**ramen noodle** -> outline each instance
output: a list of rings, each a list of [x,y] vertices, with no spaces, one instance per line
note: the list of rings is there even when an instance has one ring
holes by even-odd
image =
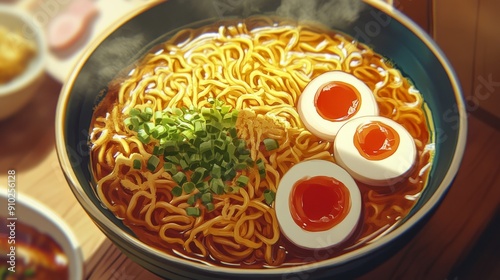
[[[406,180],[383,190],[359,183],[363,201],[362,218],[355,232],[349,240],[321,255],[331,258],[372,242],[398,224],[409,213],[425,186],[432,159],[431,123],[422,95],[391,63],[368,47],[343,34],[312,25],[259,17],[238,21],[229,21],[192,29],[183,29],[139,60],[126,74],[116,78],[109,85],[107,94],[96,109],[91,126],[91,166],[96,182],[96,192],[105,207],[111,211],[145,243],[167,253],[212,265],[251,267],[275,267],[307,263],[312,252],[290,243],[280,232],[272,199],[283,174],[297,163],[313,159],[333,161],[333,143],[319,139],[305,128],[297,112],[296,105],[302,91],[311,79],[327,71],[338,70],[352,74],[365,83],[373,92],[381,115],[396,121],[407,129],[415,140],[418,156],[416,166]],[[230,166],[213,168],[210,179],[205,179],[202,167],[190,168],[193,162],[203,166],[207,159],[194,155],[196,151],[203,151],[222,160],[234,142],[239,160]],[[194,145],[182,141],[183,148],[168,144],[180,135],[193,140]],[[171,123],[167,141],[155,125],[160,123]],[[205,149],[213,130],[220,131],[211,148]],[[202,124],[196,124],[196,118],[205,120]],[[195,186],[189,184],[190,180],[200,182]],[[211,124],[210,118],[219,120]],[[211,187],[212,193],[204,190]]]

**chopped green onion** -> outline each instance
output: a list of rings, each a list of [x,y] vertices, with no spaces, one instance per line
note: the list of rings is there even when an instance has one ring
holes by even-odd
[[[157,156],[162,155],[164,152],[164,148],[159,146],[155,146],[153,149],[153,154]]]
[[[236,181],[236,183],[240,186],[245,186],[247,185],[249,181],[249,177],[248,177],[244,175],[240,175]]]
[[[172,164],[174,163],[169,162],[165,162],[164,165],[164,170],[170,174],[171,175],[175,175],[177,172],[178,171],[176,165]]]
[[[266,189],[264,192],[264,196],[266,203],[266,204],[271,205],[275,199],[276,194],[272,190]]]
[[[236,138],[237,136],[237,132],[236,128],[232,127],[234,128],[230,128],[229,130],[229,134],[232,138]]]
[[[226,150],[228,155],[232,156],[234,155],[236,150],[236,146],[232,143],[228,143],[230,144],[227,144],[227,150]]]
[[[212,167],[211,176],[214,178],[221,178],[222,174],[222,170],[221,166],[220,166],[216,164],[215,163]]]
[[[234,167],[237,171],[241,171],[247,168],[248,166],[249,165],[245,162],[246,163],[241,162],[243,163],[237,163]]]
[[[279,148],[279,144],[278,144],[277,140],[269,138],[267,138],[263,140],[264,145],[267,151],[271,151]]]
[[[128,119],[127,117],[124,121],[124,122],[125,128],[126,126],[129,130],[133,130],[134,129],[134,125],[132,123],[132,119],[130,116]]]
[[[141,169],[142,165],[141,161],[137,159],[136,158],[133,162],[133,168],[136,169]]]
[[[143,126],[145,131],[149,136],[151,134],[155,126],[153,123],[149,122],[145,122],[144,124],[143,122]]]
[[[182,169],[184,170],[188,170],[189,166],[189,164],[185,159],[181,159],[179,163]]]
[[[139,114],[139,116],[142,120],[147,121],[149,121],[153,115],[153,111],[152,108],[148,107],[146,107],[143,111],[143,112]]]
[[[227,169],[224,174],[224,180],[230,181],[233,180],[236,175],[236,170],[232,168],[231,169]]]
[[[182,110],[179,108],[173,108],[172,113],[177,116],[182,116],[184,114]]]
[[[179,148],[176,141],[171,140],[167,140],[163,145],[164,147],[164,151],[165,155],[171,155],[179,153]]]
[[[173,188],[172,191],[172,195],[176,197],[181,196],[182,194],[182,188],[179,186],[177,186]]]
[[[163,117],[163,113],[160,111],[155,111],[154,113],[154,117],[155,123],[156,125],[160,125],[162,122]]]
[[[190,194],[196,187],[194,183],[192,182],[185,182],[183,185],[183,189],[186,194]]]
[[[258,159],[256,162],[259,174],[260,174],[262,178],[265,178],[266,177],[265,164],[262,159]]]
[[[204,153],[211,150],[213,146],[213,142],[212,141],[209,141],[201,143],[200,148],[200,153]]]
[[[209,190],[210,188],[210,186],[208,182],[204,181],[196,184],[196,188],[201,192],[204,192]]]
[[[200,209],[195,207],[187,207],[186,210],[186,214],[189,216],[199,217],[201,214]]]
[[[197,153],[192,153],[194,154],[191,154],[189,158],[191,163],[196,162],[200,162],[202,160],[202,156],[201,155]]]
[[[156,156],[154,155],[150,157],[147,163],[147,168],[152,172],[156,169],[160,161],[160,159]]]
[[[165,156],[165,160],[172,163],[177,164],[177,165],[180,164],[180,159],[181,159],[179,155],[178,154],[176,155]]]
[[[165,126],[170,125],[174,125],[176,124],[175,119],[171,118],[168,116],[163,116],[161,123],[161,124]]]
[[[206,208],[209,212],[214,210],[215,208],[214,204],[212,203],[206,203],[205,206]]]
[[[161,160],[164,160],[163,168],[178,185],[172,189],[172,195],[178,196],[191,193],[189,201],[193,206],[199,197],[209,211],[215,208],[212,202],[214,194],[234,193],[249,183],[248,177],[237,173],[254,165],[246,141],[237,137],[238,133],[235,127],[238,113],[231,105],[225,105],[222,101],[211,98],[209,106],[201,108],[186,107],[180,108],[167,108],[161,111],[156,111],[148,106],[142,109],[132,108],[129,112],[129,116],[124,119],[123,125],[137,133],[137,137],[143,144],[150,144],[151,138],[155,140],[151,157],[147,160],[147,168],[153,172],[158,166]],[[134,161],[134,167],[141,169],[141,161]],[[265,172],[265,167],[262,162],[258,173]]]
[[[219,194],[219,195],[224,193],[224,184],[222,180],[220,179],[212,179],[210,182],[210,187],[213,193],[214,192],[215,194]]]
[[[192,206],[194,206],[196,203],[196,199],[195,195],[190,195],[192,196],[189,196],[186,202],[187,203]]]
[[[150,140],[150,135],[143,129],[139,129],[138,132],[138,137],[141,142],[145,144],[148,144]]]
[[[207,170],[206,169],[202,167],[197,167],[191,176],[191,181],[195,183],[197,183],[201,181],[205,176]]]
[[[212,202],[212,193],[208,192],[203,194],[202,194],[201,198],[202,202],[206,204]]]
[[[186,175],[182,172],[177,172],[176,174],[172,176],[172,178],[177,184],[182,185],[187,181],[187,179]]]
[[[129,115],[132,116],[140,116],[138,115],[142,112],[140,110],[136,108],[132,108],[131,110],[130,108]]]
[[[168,133],[167,129],[165,127],[161,125],[157,125],[154,129],[151,135],[155,138],[158,139],[166,137],[166,136]]]
[[[236,193],[236,192],[239,188],[238,186],[234,186],[234,187],[229,185],[225,185],[224,190],[227,193]]]
[[[228,113],[229,111],[230,113],[231,107],[230,105],[224,105],[222,106],[221,107],[220,113],[224,115]]]

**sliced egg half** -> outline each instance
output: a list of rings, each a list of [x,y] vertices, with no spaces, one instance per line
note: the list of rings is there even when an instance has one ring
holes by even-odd
[[[275,204],[277,218],[282,232],[291,242],[300,247],[310,249],[327,248],[341,243],[350,237],[355,230],[360,217],[362,204],[361,195],[355,181],[344,169],[332,162],[323,160],[309,160],[295,165],[282,177],[277,190]]]
[[[330,71],[322,74],[313,79],[304,89],[299,99],[297,107],[300,118],[308,130],[315,135],[327,141],[334,141],[336,135],[339,129],[348,121],[356,117],[372,115],[378,115],[379,110],[374,96],[369,87],[353,75],[340,71]]]
[[[379,116],[368,116],[354,119],[346,123],[339,131],[335,140],[334,147],[334,156],[337,163],[349,172],[355,179],[368,185],[379,186],[391,185],[403,179],[410,172],[415,162],[417,153],[415,144],[413,138],[405,128],[393,120]]]

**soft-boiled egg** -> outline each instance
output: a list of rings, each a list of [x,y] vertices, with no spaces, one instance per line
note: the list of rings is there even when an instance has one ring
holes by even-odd
[[[313,79],[304,89],[299,99],[297,107],[300,118],[308,130],[315,135],[327,141],[334,141],[336,135],[339,129],[348,121],[356,117],[371,115],[378,115],[379,110],[373,93],[367,85],[351,74],[340,71],[330,71],[322,74]]]
[[[403,179],[411,170],[416,159],[417,150],[413,138],[405,128],[393,120],[379,116],[368,116],[354,119],[346,123],[339,131],[335,140],[334,147],[334,156],[337,163],[349,172],[353,178],[368,185],[379,186],[391,185]]]
[[[341,243],[350,237],[355,230],[361,214],[361,194],[354,179],[341,167],[332,162],[323,160],[309,160],[295,165],[282,177],[277,190],[275,202],[276,214],[282,233],[292,242],[299,247],[313,249],[327,248]]]

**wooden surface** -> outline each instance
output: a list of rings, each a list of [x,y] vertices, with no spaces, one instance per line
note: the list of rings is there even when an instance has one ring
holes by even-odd
[[[469,111],[479,111],[500,123],[500,111],[498,107],[500,103],[500,54],[499,50],[500,42],[500,18],[497,14],[500,10],[500,0],[462,0],[458,6],[455,0],[440,0],[434,2],[434,38],[446,54],[461,81]],[[454,12],[449,12],[452,5]]]
[[[379,279],[446,279],[450,280],[473,279],[500,279],[500,256],[495,248],[499,247],[500,166],[498,162],[500,155],[500,131],[475,116],[473,111],[469,118],[468,144],[460,170],[454,184],[440,206],[423,229],[400,251],[379,266],[360,278],[364,280]],[[0,123],[0,189],[5,190],[7,182],[7,170],[16,169],[18,191],[35,198],[55,210],[71,227],[80,242],[85,261],[85,279],[159,279],[128,259],[104,236],[85,213],[74,197],[60,169],[55,150],[55,140],[54,123],[56,103],[62,85],[47,76],[39,93],[22,112]]]

